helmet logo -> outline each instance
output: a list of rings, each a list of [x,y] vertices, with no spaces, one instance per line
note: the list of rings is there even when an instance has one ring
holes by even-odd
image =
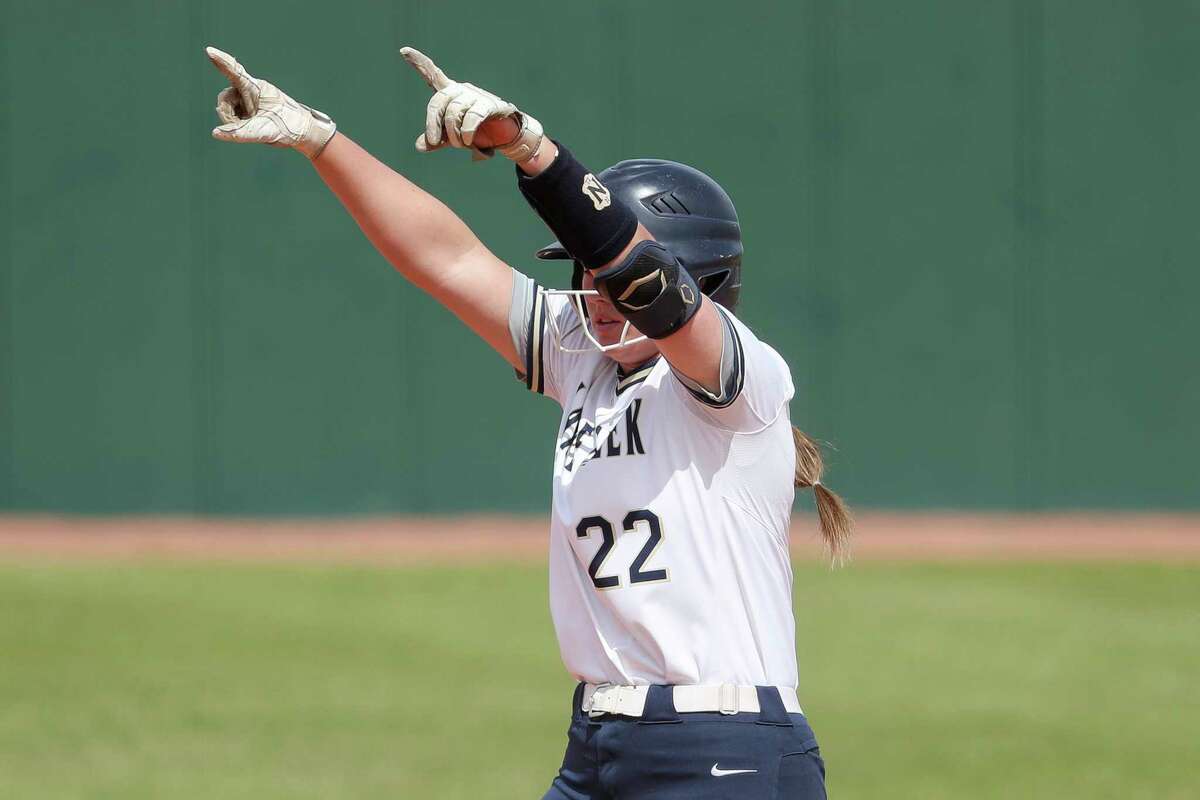
[[[608,189],[592,174],[588,173],[584,177],[581,189],[584,195],[590,199],[596,211],[600,211],[611,205],[611,195]]]
[[[681,297],[687,306],[694,304],[696,299],[691,287],[685,284],[679,286]]]

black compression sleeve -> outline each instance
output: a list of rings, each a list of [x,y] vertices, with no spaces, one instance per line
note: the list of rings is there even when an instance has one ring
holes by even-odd
[[[549,167],[536,176],[528,176],[517,167],[518,186],[523,196],[548,226],[571,256],[590,269],[598,268],[613,260],[632,239],[637,229],[637,218],[629,208],[619,200],[563,146],[556,142],[558,153]]]

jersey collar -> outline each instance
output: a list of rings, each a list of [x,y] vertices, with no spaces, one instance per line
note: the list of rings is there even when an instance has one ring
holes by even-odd
[[[647,378],[659,361],[660,356],[656,355],[641,365],[626,373],[623,367],[618,364],[615,392],[618,396],[627,390],[641,383]]]

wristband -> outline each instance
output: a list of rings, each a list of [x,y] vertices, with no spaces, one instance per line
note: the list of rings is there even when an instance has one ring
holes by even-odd
[[[517,112],[517,118],[519,125],[519,131],[516,137],[507,144],[496,148],[503,155],[518,164],[528,161],[539,153],[545,137],[540,122],[531,116],[522,112]]]
[[[563,146],[557,143],[558,153],[550,166],[536,176],[527,176],[517,167],[518,187],[525,199],[548,226],[571,256],[589,269],[599,268],[616,258],[636,233],[638,221],[632,211],[623,203],[614,199],[608,189]]]

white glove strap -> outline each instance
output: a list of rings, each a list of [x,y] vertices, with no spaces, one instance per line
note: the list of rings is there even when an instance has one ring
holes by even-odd
[[[543,128],[539,121],[528,114],[519,111],[517,115],[520,119],[520,131],[513,141],[503,146],[497,148],[501,154],[518,164],[527,161],[535,156],[538,152],[544,139]]]
[[[295,149],[301,152],[311,160],[317,158],[331,139],[336,131],[336,125],[330,117],[322,112],[300,104],[310,112],[311,120],[305,131],[299,138],[295,145]]]

